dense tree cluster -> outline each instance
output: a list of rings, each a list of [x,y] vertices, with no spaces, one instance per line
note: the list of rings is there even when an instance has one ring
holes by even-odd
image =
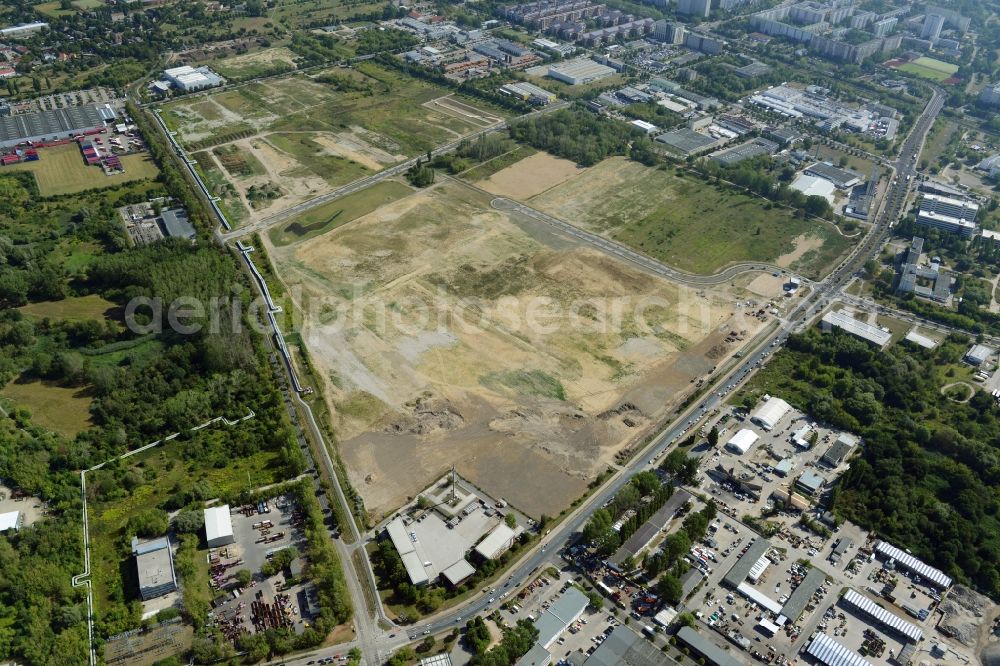
[[[1000,468],[995,444],[1000,440],[1000,412],[990,394],[977,390],[969,401],[961,405],[941,394],[942,367],[959,362],[970,341],[954,335],[933,351],[899,343],[883,353],[844,333],[811,331],[789,338],[788,345],[764,370],[760,381],[791,403],[832,426],[857,433],[863,437],[862,455],[854,460],[835,490],[833,509],[838,516],[855,521],[962,581],[967,581],[994,597],[1000,595],[1000,517]]]
[[[474,655],[468,663],[472,666],[513,666],[521,656],[527,653],[538,639],[539,633],[533,622],[526,619],[520,619],[514,627],[504,629],[503,636],[499,644],[486,652]]]
[[[642,130],[620,122],[599,116],[579,107],[575,107],[520,120],[510,125],[510,137],[534,147],[573,161],[584,166],[591,166],[610,156],[627,154],[631,142],[644,137]]]

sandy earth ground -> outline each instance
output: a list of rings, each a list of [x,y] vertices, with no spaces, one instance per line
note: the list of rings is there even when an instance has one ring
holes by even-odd
[[[375,518],[393,510],[452,466],[491,495],[504,497],[529,515],[556,514],[584,492],[587,483],[623,449],[644,436],[693,383],[738,348],[724,339],[731,331],[753,334],[761,324],[733,307],[737,295],[721,290],[695,291],[675,285],[534,225],[490,208],[488,196],[451,180],[415,193],[328,233],[297,244],[267,248],[303,316],[302,335],[333,412],[341,450],[352,481]]]
[[[492,194],[523,200],[537,195],[587,170],[568,160],[562,159],[545,152],[538,152],[518,162],[510,167],[501,170],[476,185]]]

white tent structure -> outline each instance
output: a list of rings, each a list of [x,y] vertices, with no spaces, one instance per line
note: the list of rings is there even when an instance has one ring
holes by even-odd
[[[774,429],[780,420],[791,410],[791,406],[787,402],[782,399],[770,396],[765,396],[764,402],[751,417],[751,421],[767,431]]]
[[[749,429],[744,429],[739,430],[733,437],[729,439],[725,445],[726,449],[739,455],[743,455],[755,444],[759,437],[756,433]]]
[[[234,543],[235,539],[231,518],[229,505],[223,505],[204,509],[204,518],[206,537],[206,542],[209,548],[213,548]]]

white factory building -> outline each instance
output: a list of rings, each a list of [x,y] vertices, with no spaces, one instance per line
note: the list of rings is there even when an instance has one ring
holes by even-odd
[[[8,531],[8,530],[19,531],[23,523],[23,515],[18,511],[11,511],[13,512],[0,513],[0,533]]]
[[[587,58],[580,58],[555,64],[549,67],[547,76],[571,85],[583,85],[613,75],[616,70]]]
[[[224,505],[204,509],[204,519],[207,547],[213,548],[231,544],[235,541],[229,505]]]
[[[164,75],[167,81],[175,88],[183,92],[189,92],[219,86],[224,82],[222,78],[208,67],[195,68],[186,65],[164,70]]]
[[[790,185],[791,188],[800,192],[806,196],[821,196],[832,204],[834,200],[834,194],[836,190],[836,186],[830,181],[820,177],[806,174],[800,174]]]

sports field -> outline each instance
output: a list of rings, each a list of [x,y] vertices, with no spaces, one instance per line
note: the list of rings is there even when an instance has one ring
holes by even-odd
[[[958,71],[959,66],[928,57],[924,56],[917,59],[911,62],[902,64],[896,67],[896,69],[927,79],[938,82],[944,81],[952,77]]]
[[[799,218],[792,211],[743,193],[721,189],[693,177],[679,176],[672,170],[653,169],[623,158],[610,158],[527,200],[529,204],[552,215],[621,242],[679,269],[698,274],[713,274],[734,263],[750,261],[764,261],[788,267],[809,277],[822,276],[852,244],[832,224]],[[491,179],[531,179],[540,162],[525,160],[508,168],[514,173],[497,172]],[[544,179],[547,174],[537,174],[535,178]]]
[[[159,172],[155,164],[146,153],[122,156],[121,160],[125,170],[123,174],[105,175],[100,166],[88,166],[84,161],[79,148],[74,142],[64,145],[39,150],[40,160],[9,166],[3,169],[26,171],[34,173],[41,196],[53,196],[75,193],[90,189],[108,187],[146,178],[155,178]]]

